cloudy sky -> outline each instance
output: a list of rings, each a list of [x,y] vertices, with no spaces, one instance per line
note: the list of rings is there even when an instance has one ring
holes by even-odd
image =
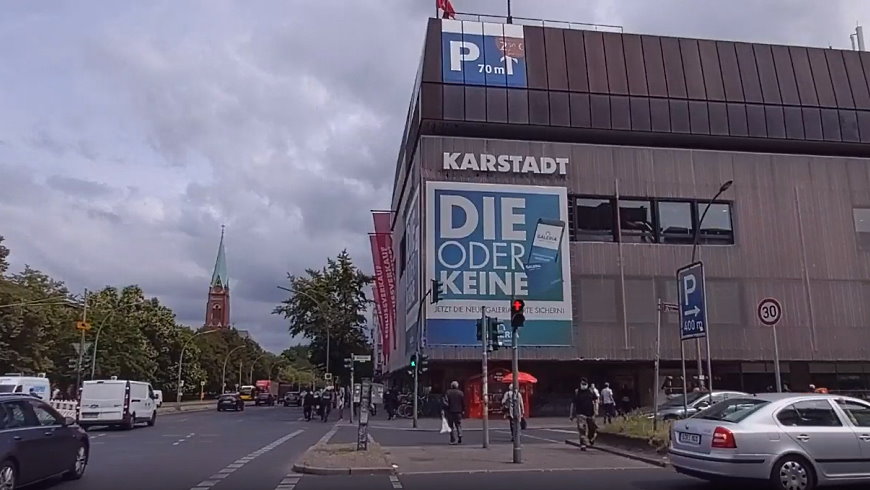
[[[222,224],[226,224],[233,320],[267,348],[277,351],[292,343],[281,320],[269,313],[283,295],[275,287],[289,273],[320,265],[346,247],[364,270],[372,270],[367,234],[372,225],[368,210],[388,207],[395,162],[427,17],[433,14],[435,0],[125,1],[51,1],[4,0],[0,27],[0,234],[6,237],[15,270],[29,264],[67,282],[73,290],[135,283],[173,308],[182,323],[198,327],[203,320],[207,288]],[[700,0],[512,0],[515,16],[622,25],[632,32],[847,48],[856,20],[870,24],[870,3],[865,0],[737,0],[728,2]],[[453,0],[458,12],[503,14],[505,0]]]

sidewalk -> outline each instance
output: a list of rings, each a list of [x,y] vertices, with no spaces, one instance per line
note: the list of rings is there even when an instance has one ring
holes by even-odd
[[[395,419],[390,421],[380,417],[376,420],[370,420],[369,428],[386,429],[417,430],[422,431],[439,431],[441,427],[441,418],[419,418],[417,429],[413,428],[411,419]],[[577,426],[566,417],[537,417],[527,419],[528,429],[573,429]],[[462,424],[463,431],[479,431],[483,429],[483,419],[463,419]],[[506,419],[499,417],[489,419],[489,429],[509,429],[509,423]],[[342,425],[348,424],[346,417]]]

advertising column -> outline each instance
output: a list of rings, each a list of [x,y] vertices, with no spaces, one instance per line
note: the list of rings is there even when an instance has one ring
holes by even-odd
[[[427,305],[427,342],[431,345],[478,345],[474,321],[480,317],[482,304],[488,315],[502,319],[509,317],[509,302],[513,297],[525,300],[527,321],[520,340],[521,345],[552,346],[572,346],[572,311],[568,240],[562,230],[567,218],[567,193],[565,187],[555,187],[430,181],[427,185],[426,229],[428,238],[426,258],[427,278],[442,281],[444,292],[443,299],[436,305]]]

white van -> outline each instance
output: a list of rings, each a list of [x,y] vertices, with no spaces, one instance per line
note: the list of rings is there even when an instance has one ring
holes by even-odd
[[[76,417],[79,425],[83,427],[94,426],[121,426],[127,429],[133,429],[136,423],[146,422],[148,426],[152,426],[156,423],[157,413],[156,397],[150,384],[145,382],[122,380],[113,377],[108,380],[101,380],[85,381],[82,388]]]
[[[49,379],[45,377],[45,373],[39,373],[39,375],[34,377],[30,376],[24,376],[19,373],[8,373],[0,377],[0,393],[11,393],[32,394],[37,396],[44,401],[48,402],[51,396],[50,383]]]

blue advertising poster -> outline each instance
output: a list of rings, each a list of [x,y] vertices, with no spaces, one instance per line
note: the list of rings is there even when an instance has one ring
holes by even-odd
[[[559,223],[567,220],[567,197],[565,187],[550,187],[447,182],[428,182],[427,186],[426,239],[427,280],[434,278],[442,281],[444,293],[440,303],[427,305],[426,339],[428,345],[477,345],[475,324],[484,306],[488,315],[508,321],[511,298],[525,299],[526,322],[520,337],[522,345],[563,346],[572,344],[572,316],[568,245]],[[534,269],[534,274],[528,274],[527,265]]]
[[[507,87],[527,87],[526,66],[523,26],[519,25],[446,20],[442,21],[442,77],[444,82],[451,83]]]

